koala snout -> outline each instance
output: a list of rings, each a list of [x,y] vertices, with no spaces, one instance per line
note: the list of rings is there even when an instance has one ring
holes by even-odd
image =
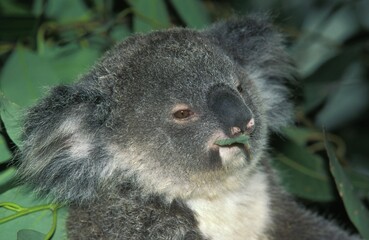
[[[219,87],[214,90],[215,86],[209,93],[208,101],[209,109],[213,112],[215,116],[218,120],[226,134],[231,137],[236,136],[243,133],[251,133],[254,128],[255,122],[253,115],[251,111],[246,105],[241,97],[237,94],[230,88],[226,87]]]

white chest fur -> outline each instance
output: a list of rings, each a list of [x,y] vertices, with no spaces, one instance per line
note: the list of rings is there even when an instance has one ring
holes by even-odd
[[[212,199],[192,199],[187,202],[188,206],[194,211],[196,219],[199,223],[199,227],[205,237],[215,240],[267,240],[264,234],[266,227],[270,220],[268,207],[269,200],[266,177],[263,173],[257,173],[247,179],[247,182],[239,185],[235,190],[222,194]]]

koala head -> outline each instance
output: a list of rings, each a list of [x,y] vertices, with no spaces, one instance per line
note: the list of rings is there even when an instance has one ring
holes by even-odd
[[[239,172],[254,169],[265,149],[268,130],[276,131],[290,120],[291,108],[284,83],[293,79],[294,71],[289,59],[283,49],[281,37],[265,20],[257,17],[249,17],[222,22],[202,31],[179,28],[133,36],[114,47],[85,75],[76,84],[56,87],[30,111],[25,122],[19,175],[42,195],[51,196],[57,201],[68,202],[82,202],[93,198],[101,191],[112,191],[121,185],[128,183],[148,194],[164,194],[165,196],[187,198],[208,192]],[[237,144],[226,147],[217,146],[214,141],[235,137],[241,134],[249,135],[249,149]]]

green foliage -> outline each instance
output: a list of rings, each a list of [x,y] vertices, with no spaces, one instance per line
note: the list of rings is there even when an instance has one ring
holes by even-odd
[[[5,161],[10,159],[11,157],[11,153],[8,148],[6,144],[5,140],[1,135],[0,138],[0,163],[5,162]]]
[[[16,170],[14,167],[11,167],[1,172],[0,177],[0,194],[2,194],[4,192],[8,191],[8,190],[13,188],[14,186],[14,182],[13,178]]]
[[[296,127],[285,128],[283,137],[273,138],[274,165],[282,173],[281,177],[288,190],[297,196],[317,203],[344,202],[350,218],[362,235],[368,238],[368,225],[367,214],[360,201],[369,199],[369,129],[366,125],[369,121],[368,41],[369,23],[367,15],[369,11],[369,2],[364,0],[354,1],[313,1],[297,0],[283,1],[233,0],[229,1],[171,0],[30,0],[0,0],[0,176],[0,201],[23,206],[28,209],[38,206],[48,206],[47,200],[38,200],[22,188],[16,187],[13,179],[15,168],[9,161],[13,156],[15,149],[8,146],[20,146],[21,122],[26,109],[47,93],[48,89],[57,84],[67,84],[76,80],[112,45],[136,32],[145,32],[180,25],[193,28],[201,28],[218,18],[227,17],[234,10],[241,15],[247,12],[276,10],[275,22],[286,35],[290,53],[296,61],[301,75],[301,92],[296,104]],[[45,239],[53,223],[53,211],[45,210],[17,218],[0,225],[1,239]],[[52,239],[65,239],[65,221],[67,209],[58,209],[57,229]],[[0,208],[0,220],[12,213],[9,209]],[[334,144],[334,148],[327,146],[329,159],[325,152],[327,141]],[[322,126],[330,132],[325,139],[322,133]],[[221,145],[234,144],[229,142],[217,142]],[[243,143],[247,144],[248,139],[237,139]]]
[[[82,73],[97,59],[101,52],[90,47],[83,47],[79,46],[75,43],[71,43],[65,46],[57,46],[50,44],[43,44],[41,53],[37,53],[21,45],[17,45],[14,49],[4,65],[0,76],[1,90],[1,106],[0,113],[10,137],[15,143],[19,144],[20,131],[19,126],[25,109],[33,104],[38,99],[43,96],[49,87],[62,83],[67,83],[73,81],[78,75]]]
[[[334,189],[331,182],[329,170],[325,166],[323,158],[318,155],[312,153],[303,146],[286,138],[284,144],[278,145],[278,153],[276,156],[276,161],[273,162],[276,168],[280,169],[284,174],[282,174],[282,180],[289,191],[302,198],[309,199],[315,201],[332,201],[335,197]]]
[[[30,239],[50,239],[53,235],[55,239],[66,239],[65,225],[67,214],[67,209],[54,204],[49,204],[47,200],[37,200],[33,194],[22,187],[16,187],[0,195],[0,227],[1,237],[4,239],[17,239],[21,240]]]
[[[3,208],[10,211],[14,212],[14,213],[4,217],[0,218],[0,224],[4,224],[5,223],[26,215],[45,210],[51,210],[52,212],[52,216],[53,220],[51,228],[46,235],[34,230],[23,229],[19,231],[18,232],[18,239],[36,238],[41,239],[50,239],[55,233],[57,221],[57,212],[58,206],[54,204],[45,205],[41,206],[37,206],[29,208],[26,208],[14,203],[8,202],[4,202],[0,203],[0,208]]]
[[[366,209],[364,205],[357,197],[353,186],[340,165],[335,155],[332,147],[325,138],[325,142],[329,159],[331,171],[334,177],[340,196],[343,200],[346,210],[352,222],[356,227],[361,234],[365,239],[369,239],[369,230],[368,226],[369,220],[369,213],[368,209]]]
[[[149,1],[145,0],[130,0],[129,2],[133,9],[134,14],[133,21],[133,28],[134,32],[146,32],[150,31],[154,29],[166,28],[170,26],[169,16],[165,5],[164,0],[153,0]]]
[[[34,230],[26,229],[21,229],[23,230],[19,230],[17,234],[17,240],[44,240],[46,238],[47,240],[47,236],[44,234]]]
[[[197,0],[185,0],[187,1],[179,0],[171,0],[171,2],[176,10],[180,16],[186,23],[187,26],[193,28],[200,28],[204,27],[209,24],[210,24],[210,17],[203,4]]]

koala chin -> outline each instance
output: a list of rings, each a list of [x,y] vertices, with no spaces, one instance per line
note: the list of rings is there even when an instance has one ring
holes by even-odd
[[[291,122],[292,105],[286,83],[295,81],[296,72],[293,63],[283,47],[283,38],[263,16],[250,16],[231,19],[217,23],[204,30],[176,28],[131,36],[111,49],[94,65],[90,71],[73,84],[55,87],[29,111],[24,121],[23,142],[19,155],[21,159],[18,169],[18,177],[42,197],[47,197],[69,206],[67,233],[69,239],[142,239],[287,240],[291,239],[320,240],[330,239],[341,240],[358,239],[331,222],[305,209],[280,187],[278,175],[270,166],[271,159],[268,154],[268,135]],[[249,139],[247,145],[236,143],[225,146],[216,145],[217,140],[234,138],[245,134]]]

